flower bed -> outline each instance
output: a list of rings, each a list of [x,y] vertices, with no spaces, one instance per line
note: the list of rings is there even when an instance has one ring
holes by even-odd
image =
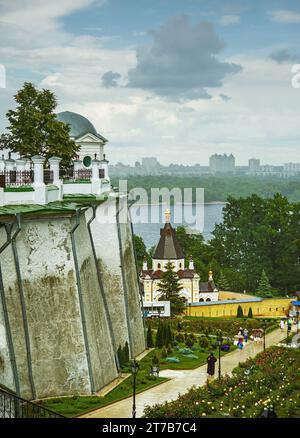
[[[214,418],[225,417],[255,418],[260,416],[264,407],[273,406],[274,410],[278,417],[287,418],[298,418],[300,414],[300,351],[277,347],[273,347],[258,355],[253,359],[249,359],[234,370],[232,377],[224,377],[220,381],[216,380],[204,387],[198,388],[193,388],[187,393],[181,396],[176,401],[145,408],[145,414],[146,418],[187,418],[210,417]]]

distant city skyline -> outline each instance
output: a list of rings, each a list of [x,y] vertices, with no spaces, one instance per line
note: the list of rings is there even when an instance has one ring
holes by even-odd
[[[6,71],[6,88],[0,88],[0,133],[8,125],[4,114],[14,106],[13,96],[25,81],[31,81],[39,87],[49,88],[56,94],[59,104],[57,111],[74,111],[87,117],[104,137],[109,139],[106,156],[112,164],[121,161],[133,164],[136,160],[148,155],[158,155],[162,163],[207,164],[212,153],[232,153],[240,165],[246,165],[249,156],[260,157],[263,162],[274,165],[287,161],[297,162],[300,158],[300,90],[292,87],[292,66],[300,63],[300,2],[296,0],[173,0],[54,0],[47,5],[39,0],[2,0],[0,4],[0,67]]]

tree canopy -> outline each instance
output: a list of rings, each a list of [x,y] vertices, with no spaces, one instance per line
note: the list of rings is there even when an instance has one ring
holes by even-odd
[[[68,167],[71,161],[79,150],[79,146],[69,137],[70,127],[62,122],[58,121],[54,111],[57,105],[57,101],[55,95],[51,91],[46,89],[38,90],[32,83],[26,82],[21,90],[18,91],[14,97],[16,104],[16,108],[8,111],[6,115],[9,122],[8,132],[1,135],[0,140],[0,149],[8,149],[19,154],[23,157],[30,157],[36,155],[41,155],[47,159],[54,155],[62,158],[61,167]]]

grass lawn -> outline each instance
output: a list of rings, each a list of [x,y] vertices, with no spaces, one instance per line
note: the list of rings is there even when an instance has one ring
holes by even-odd
[[[132,396],[132,377],[130,376],[110,392],[104,397],[92,396],[79,396],[67,397],[44,400],[38,403],[67,417],[73,417],[78,416],[96,408],[100,408],[117,401]],[[140,363],[140,367],[137,376],[137,393],[141,392],[168,380],[168,379],[159,377],[159,379],[150,375],[150,366],[151,360],[143,360]],[[123,373],[130,373],[130,363],[122,368]]]

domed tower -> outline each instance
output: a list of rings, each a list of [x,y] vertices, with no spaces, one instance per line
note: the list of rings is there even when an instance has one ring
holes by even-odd
[[[82,161],[84,168],[90,168],[92,161],[96,153],[98,159],[103,160],[104,158],[104,147],[108,141],[108,140],[98,133],[94,126],[88,119],[81,115],[74,112],[66,111],[57,114],[57,119],[62,122],[70,126],[70,136],[80,147],[79,154],[79,160]]]

